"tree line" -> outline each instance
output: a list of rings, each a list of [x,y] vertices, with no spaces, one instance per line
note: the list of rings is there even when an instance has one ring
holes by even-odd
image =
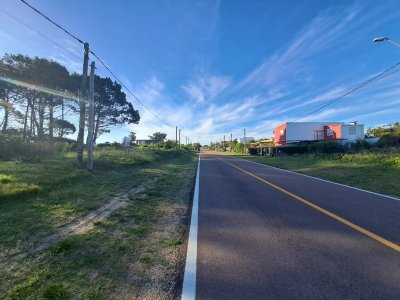
[[[21,135],[24,139],[41,141],[46,140],[54,140],[58,138],[64,138],[68,135],[75,133],[79,115],[79,99],[82,75],[68,72],[66,67],[55,61],[44,58],[7,54],[0,59],[0,130],[2,134],[11,133]],[[94,83],[95,120],[94,127],[94,142],[101,134],[109,132],[111,127],[129,123],[137,124],[140,119],[139,113],[128,100],[120,84],[107,77],[101,77],[95,74]]]

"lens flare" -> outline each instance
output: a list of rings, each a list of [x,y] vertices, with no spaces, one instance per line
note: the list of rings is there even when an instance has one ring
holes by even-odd
[[[79,101],[79,97],[71,93],[67,92],[60,91],[45,87],[13,79],[7,78],[0,76],[0,81],[19,86],[34,90],[48,94],[61,97],[67,99],[69,99]]]

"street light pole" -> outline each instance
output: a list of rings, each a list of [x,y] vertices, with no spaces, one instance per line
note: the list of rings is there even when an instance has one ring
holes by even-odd
[[[387,41],[395,45],[400,47],[400,43],[390,39],[386,37],[377,37],[373,39],[373,42],[380,42]]]

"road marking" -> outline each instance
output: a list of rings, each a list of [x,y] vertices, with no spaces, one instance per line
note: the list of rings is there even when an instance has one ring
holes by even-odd
[[[359,226],[343,218],[320,207],[306,200],[305,199],[290,192],[285,189],[278,186],[260,177],[237,166],[223,159],[219,158],[221,160],[230,165],[257,179],[278,190],[305,204],[313,208],[318,211],[323,213],[334,219],[371,238],[375,240],[396,251],[400,252],[400,246]]]
[[[198,214],[199,192],[199,185],[200,163],[200,154],[199,157],[196,176],[195,188],[192,207],[192,211],[187,252],[182,292],[181,300],[191,300],[196,298],[196,280],[197,258],[197,245],[198,223]]]
[[[360,191],[379,196],[391,199],[398,201],[400,201],[400,198],[394,197],[396,196],[391,196],[378,193],[355,187],[344,184],[339,183],[324,179],[307,175],[300,173],[284,169],[268,165],[241,158],[238,159],[249,162],[260,165],[266,167],[271,168],[290,173],[302,176],[329,183],[341,186]]]

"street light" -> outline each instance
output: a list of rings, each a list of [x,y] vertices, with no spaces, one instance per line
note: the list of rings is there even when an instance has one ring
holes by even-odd
[[[395,44],[395,45],[400,47],[400,43],[397,42],[390,39],[386,37],[377,37],[373,39],[373,42],[382,42],[386,40],[393,44]]]

